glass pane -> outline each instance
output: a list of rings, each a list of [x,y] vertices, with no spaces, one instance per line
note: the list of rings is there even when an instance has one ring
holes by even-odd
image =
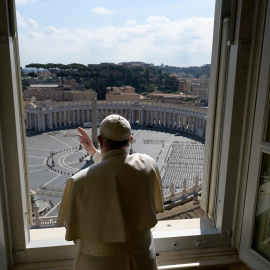
[[[262,162],[260,179],[258,199],[257,204],[257,208],[255,220],[254,234],[253,245],[253,249],[269,260],[270,260],[270,155],[265,153],[264,153],[262,158]]]

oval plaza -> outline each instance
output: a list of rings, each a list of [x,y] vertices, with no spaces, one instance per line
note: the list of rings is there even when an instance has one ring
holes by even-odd
[[[31,102],[26,107],[26,126],[29,135],[27,138],[30,188],[36,192],[40,199],[52,204],[39,219],[37,210],[34,221],[39,220],[41,226],[50,226],[54,224],[57,213],[57,206],[60,202],[66,181],[69,177],[81,169],[92,165],[91,161],[84,150],[79,147],[79,142],[76,138],[76,126],[84,126],[92,137],[93,141],[97,143],[97,123],[102,121],[107,116],[111,114],[120,114],[131,122],[134,142],[131,146],[130,151],[145,153],[153,157],[157,162],[162,178],[164,198],[166,205],[174,204],[189,197],[196,196],[201,190],[203,170],[204,148],[203,140],[205,135],[207,112],[207,108],[195,107],[182,104],[165,103],[158,101],[98,101],[94,99],[90,101],[58,102],[47,101],[39,102]],[[55,165],[51,166],[53,159]],[[43,159],[43,164],[39,163]],[[33,136],[35,132],[39,133]]]

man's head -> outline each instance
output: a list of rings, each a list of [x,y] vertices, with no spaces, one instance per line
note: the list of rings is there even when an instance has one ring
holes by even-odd
[[[129,144],[132,140],[133,138],[131,135],[131,128],[129,122],[123,117],[119,115],[113,114],[105,118],[102,122],[99,128],[99,134],[98,139],[102,153],[111,150],[123,148],[128,148]]]

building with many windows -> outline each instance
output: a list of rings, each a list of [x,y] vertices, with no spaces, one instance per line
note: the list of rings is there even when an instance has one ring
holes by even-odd
[[[25,101],[30,98],[35,97],[36,100],[40,101],[44,100],[63,101],[92,100],[92,99],[97,97],[97,94],[91,89],[86,89],[83,91],[76,91],[72,90],[72,86],[66,85],[64,85],[60,83],[61,84],[32,84],[26,88],[28,89],[24,91],[23,97]],[[71,79],[67,82],[72,81]]]

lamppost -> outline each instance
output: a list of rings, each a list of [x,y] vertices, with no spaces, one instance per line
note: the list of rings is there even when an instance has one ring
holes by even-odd
[[[133,151],[132,146],[132,144],[136,142],[136,141],[134,138],[131,143],[131,147],[130,148],[129,153],[131,156],[134,152],[135,154],[135,151]]]
[[[79,149],[80,150],[84,149],[83,148],[81,143],[80,142]]]
[[[55,167],[54,159],[53,158],[54,153],[55,154],[53,150],[52,149],[51,154],[52,159],[51,168]]]

